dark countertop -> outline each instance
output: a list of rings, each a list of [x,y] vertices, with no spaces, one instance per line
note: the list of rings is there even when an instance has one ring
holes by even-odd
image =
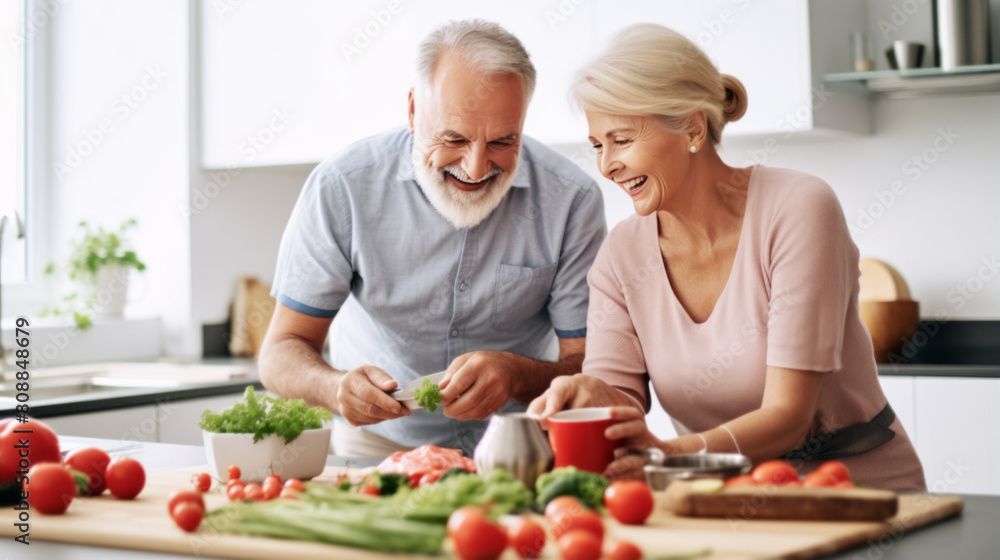
[[[965,511],[959,516],[907,533],[896,539],[889,538],[825,557],[834,560],[853,560],[866,559],[889,560],[937,560],[943,558],[995,558],[1000,550],[1000,533],[997,529],[1000,518],[1000,496],[965,495]],[[56,543],[32,540],[32,557],[71,560],[174,560],[183,556],[169,554]],[[196,446],[147,443],[129,444],[128,453],[142,462],[150,473],[205,464],[204,448]],[[120,441],[65,437],[60,439],[64,447],[98,446],[112,451],[124,444]],[[366,466],[377,464],[377,460],[352,460],[344,457],[328,456],[327,465],[344,466],[349,459],[353,465]],[[0,522],[7,518],[0,512]]]
[[[155,387],[134,387],[116,388],[112,390],[91,392],[43,400],[30,399],[29,404],[31,417],[43,418],[110,410],[153,404],[166,401],[178,401],[230,394],[238,394],[243,392],[247,385],[252,385],[258,390],[264,389],[259,380],[257,365],[253,359],[245,358],[209,358],[190,363],[200,365],[212,365],[241,366],[246,368],[248,375],[231,378],[227,380],[198,383],[185,382],[169,388]],[[16,404],[8,399],[0,403],[0,418],[15,416]]]

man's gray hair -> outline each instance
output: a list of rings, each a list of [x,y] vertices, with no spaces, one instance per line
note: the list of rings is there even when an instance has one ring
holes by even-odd
[[[507,74],[515,74],[521,77],[525,88],[526,98],[530,100],[535,87],[536,72],[529,55],[519,40],[498,24],[480,19],[470,19],[458,21],[450,21],[434,30],[419,43],[417,58],[417,80],[425,85],[430,83],[441,57],[448,52],[456,54],[472,65],[476,69],[488,75]]]

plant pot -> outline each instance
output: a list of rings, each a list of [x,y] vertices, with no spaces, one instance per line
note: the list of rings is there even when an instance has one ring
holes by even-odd
[[[92,302],[90,306],[96,316],[103,317],[122,317],[126,301],[131,268],[123,266],[99,268],[92,283],[83,283],[80,287],[79,292],[85,302]]]
[[[254,434],[239,434],[203,432],[203,440],[211,475],[220,480],[226,480],[228,466],[235,465],[241,469],[241,480],[248,482],[261,482],[272,474],[278,474],[282,479],[295,478],[302,480],[311,479],[323,472],[330,446],[331,428],[321,428],[304,431],[294,440],[286,444],[279,436],[269,435],[254,444]]]

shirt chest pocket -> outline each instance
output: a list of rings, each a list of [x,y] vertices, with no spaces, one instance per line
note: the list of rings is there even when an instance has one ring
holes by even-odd
[[[542,310],[548,300],[556,270],[556,264],[534,267],[530,267],[500,264],[497,270],[493,312],[491,324],[494,328],[504,331],[515,331],[522,327],[524,322]]]

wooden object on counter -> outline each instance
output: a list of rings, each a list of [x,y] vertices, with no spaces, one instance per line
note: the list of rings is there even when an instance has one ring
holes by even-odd
[[[899,496],[899,514],[884,522],[857,522],[781,521],[758,519],[749,511],[738,511],[726,519],[679,517],[663,509],[663,492],[657,492],[658,507],[644,526],[624,526],[605,516],[607,537],[633,541],[643,549],[646,558],[711,549],[703,558],[737,560],[781,557],[786,558],[810,558],[865,544],[885,536],[898,539],[903,533],[957,514],[962,510],[963,501],[956,497],[921,494]],[[166,552],[207,557],[250,559],[294,558],[298,560],[323,559],[398,560],[402,558],[434,558],[429,556],[386,553],[312,543],[213,533],[202,530],[187,534],[176,527],[167,514],[165,504],[170,492],[189,487],[192,473],[208,471],[206,466],[149,474],[144,492],[134,501],[117,500],[106,494],[99,497],[74,499],[66,515],[32,515],[30,538],[107,547]],[[211,490],[204,498],[209,509],[215,509],[227,503],[225,495]],[[334,481],[343,468],[328,467],[317,480]],[[11,523],[0,524],[0,535],[15,537],[19,530]],[[549,540],[541,558],[558,558],[555,544]],[[517,560],[515,551],[508,549],[501,558],[505,560]]]
[[[889,264],[876,259],[860,259],[860,272],[859,309],[861,318],[871,335],[876,363],[886,363],[890,362],[890,354],[898,351],[905,340],[915,333],[919,324],[919,302],[912,300],[908,285],[899,272]]]
[[[677,515],[695,517],[728,517],[746,508],[752,508],[755,518],[824,521],[881,521],[896,515],[898,508],[897,495],[892,491],[860,488],[850,489],[786,487],[771,485],[726,487],[711,493],[697,492],[694,481],[675,481],[666,488],[665,507]]]
[[[242,277],[237,280],[235,295],[232,307],[231,337],[229,347],[231,354],[235,356],[255,356],[261,346],[275,308],[275,300],[270,295],[270,286],[262,283],[258,279],[250,277]]]

